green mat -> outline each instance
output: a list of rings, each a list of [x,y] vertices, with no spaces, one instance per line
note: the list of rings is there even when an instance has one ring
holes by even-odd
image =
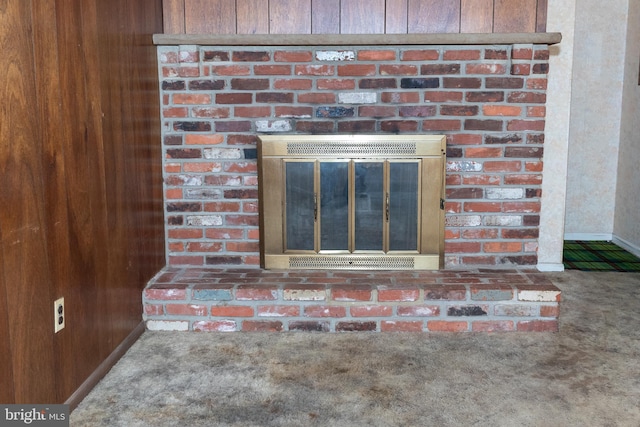
[[[640,259],[631,253],[623,249],[611,242],[603,241],[565,241],[564,246],[563,261],[565,269],[573,269],[585,271],[605,271],[636,272],[640,272]]]

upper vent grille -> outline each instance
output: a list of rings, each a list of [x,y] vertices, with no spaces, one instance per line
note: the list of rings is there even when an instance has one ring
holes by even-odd
[[[363,142],[341,141],[330,141],[332,142],[302,143],[291,142],[287,144],[287,155],[294,155],[338,156],[356,156],[387,155],[391,156],[404,155],[415,155],[417,151],[415,142]]]

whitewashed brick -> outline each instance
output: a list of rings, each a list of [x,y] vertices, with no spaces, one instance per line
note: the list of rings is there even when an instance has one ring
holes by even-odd
[[[469,171],[478,172],[482,171],[482,163],[477,162],[473,161],[452,161],[447,163],[447,171],[452,172],[465,171]]]
[[[158,320],[148,320],[146,323],[147,329],[151,331],[189,331],[189,321],[180,321]]]
[[[213,148],[212,148],[205,148],[203,151],[203,155],[205,159],[240,159],[244,156],[242,150],[238,149]]]
[[[489,216],[485,217],[485,225],[490,226],[507,226],[505,227],[511,226],[515,227],[522,226],[523,222],[522,221],[522,216],[514,215],[499,215],[495,216]]]
[[[316,59],[320,61],[351,61],[355,60],[355,51],[316,51]]]
[[[543,302],[554,302],[558,301],[561,293],[560,291],[542,290],[522,290],[518,292],[518,300],[522,301]]]
[[[292,130],[292,126],[289,120],[277,120],[273,121],[267,120],[259,120],[255,122],[257,132],[288,132]]]
[[[377,94],[373,92],[364,92],[362,93],[340,93],[338,99],[340,103],[349,104],[373,104],[377,103]]]
[[[195,215],[193,216],[187,216],[187,225],[192,226],[219,226],[223,224],[222,215]]]
[[[467,227],[480,226],[482,223],[482,219],[480,215],[449,215],[451,216],[446,216],[445,221],[445,225],[451,227]]]
[[[524,189],[520,188],[487,188],[485,191],[486,199],[496,199],[500,200],[511,199],[522,199],[524,196]]]

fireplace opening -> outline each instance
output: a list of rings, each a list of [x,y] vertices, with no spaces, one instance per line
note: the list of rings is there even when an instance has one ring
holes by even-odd
[[[268,269],[349,269],[374,270],[420,269],[435,270],[443,267],[444,237],[444,190],[446,155],[446,138],[441,135],[265,135],[260,137],[258,149],[261,267]]]

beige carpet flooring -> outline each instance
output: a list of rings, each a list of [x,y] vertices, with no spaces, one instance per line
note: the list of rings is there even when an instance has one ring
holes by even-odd
[[[109,427],[120,426],[346,426],[640,426],[640,273],[625,273],[568,271],[548,275],[563,292],[559,333],[455,333],[439,334],[393,333],[231,333],[189,333],[145,332],[129,351],[71,414],[71,426]]]

